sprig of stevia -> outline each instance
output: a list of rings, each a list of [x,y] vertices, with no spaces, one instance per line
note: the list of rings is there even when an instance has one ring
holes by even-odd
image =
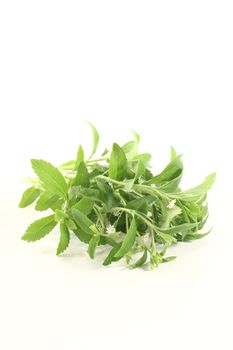
[[[122,146],[114,143],[111,152],[105,149],[99,158],[93,158],[96,153],[99,141],[99,135],[95,127],[89,123],[93,133],[93,145],[91,155],[86,158],[82,145],[78,147],[76,159],[67,162],[57,167],[43,160],[32,159],[31,164],[37,178],[31,180],[31,187],[24,192],[19,206],[23,208],[35,202],[35,209],[39,211],[49,210],[50,214],[32,223],[27,229],[22,239],[29,242],[37,241],[47,235],[59,224],[60,230],[60,238],[57,249],[57,255],[62,254],[69,246],[71,233],[75,235],[78,239],[88,245],[87,251],[92,260],[99,245],[107,245],[110,249],[102,265],[108,265],[125,257],[128,266],[139,267],[149,262],[152,269],[161,263],[173,260],[174,256],[165,256],[168,247],[180,241],[189,241],[201,238],[209,233],[198,233],[204,226],[208,217],[208,207],[206,203],[206,196],[216,177],[215,173],[211,174],[198,186],[182,192],[179,186],[183,172],[183,166],[181,157],[172,147],[170,162],[160,174],[153,175],[150,165],[151,155],[147,153],[139,153],[140,136],[133,131],[134,138]]]

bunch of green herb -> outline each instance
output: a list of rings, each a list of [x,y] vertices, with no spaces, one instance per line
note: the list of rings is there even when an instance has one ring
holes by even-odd
[[[215,173],[210,174],[199,186],[183,191],[179,187],[183,172],[183,166],[181,158],[172,147],[170,162],[161,173],[154,175],[151,170],[150,163],[151,157],[150,153],[140,153],[138,147],[140,139],[139,135],[133,131],[133,139],[122,146],[114,143],[110,152],[106,148],[99,159],[93,159],[99,142],[99,135],[95,127],[89,123],[93,133],[93,148],[90,156],[86,159],[82,146],[79,146],[76,159],[56,167],[44,160],[31,159],[31,165],[38,178],[32,179],[32,186],[25,191],[19,205],[22,209],[36,201],[35,209],[39,211],[50,210],[50,214],[32,223],[27,229],[22,239],[29,242],[37,241],[47,235],[59,224],[60,230],[60,238],[57,249],[57,255],[63,253],[69,246],[71,233],[75,235],[80,241],[86,243],[89,256],[93,259],[96,251],[100,245],[107,245],[109,250],[102,264],[107,265],[124,258],[130,267],[139,267],[149,262],[151,267],[157,266],[161,263],[173,260],[174,256],[166,256],[167,247],[181,241],[189,241],[199,239],[208,233],[197,233],[203,228],[208,216],[208,208],[206,202],[206,196],[215,179]]]

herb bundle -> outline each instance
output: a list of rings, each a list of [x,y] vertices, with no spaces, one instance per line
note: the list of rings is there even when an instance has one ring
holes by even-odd
[[[208,217],[208,207],[206,203],[206,196],[214,181],[217,174],[213,173],[206,177],[203,183],[193,188],[183,191],[179,187],[183,172],[183,167],[181,156],[171,147],[171,160],[163,171],[156,175],[152,173],[150,166],[151,155],[147,153],[139,153],[139,146],[140,136],[133,131],[133,139],[126,143],[122,147],[114,143],[111,151],[104,150],[100,158],[94,159],[99,141],[99,135],[95,127],[90,123],[93,134],[93,148],[90,156],[86,159],[82,146],[79,146],[76,159],[65,163],[57,167],[43,160],[32,159],[31,164],[37,178],[31,180],[32,184],[23,194],[19,207],[23,208],[36,201],[35,209],[39,211],[45,211],[49,209],[52,213],[32,223],[27,229],[22,239],[29,242],[37,241],[47,235],[59,224],[60,230],[60,238],[57,249],[57,255],[61,254],[68,248],[72,232],[81,242],[87,243],[87,250],[90,258],[94,258],[96,249],[101,245],[107,245],[110,249],[102,265],[108,265],[125,257],[128,266],[139,267],[149,262],[152,269],[161,263],[173,260],[175,256],[166,256],[167,247],[177,242],[195,240],[204,236],[208,233],[198,233],[204,226]]]

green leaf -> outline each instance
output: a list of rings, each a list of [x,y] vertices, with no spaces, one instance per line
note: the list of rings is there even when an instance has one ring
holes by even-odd
[[[172,261],[176,259],[176,256],[170,256],[168,257],[162,258],[162,263],[164,263]]]
[[[182,169],[181,169],[177,171],[176,176],[175,178],[169,181],[163,183],[162,185],[158,186],[158,189],[164,192],[170,193],[172,192],[176,192],[180,189],[178,187],[181,181],[183,174],[183,173]]]
[[[147,214],[148,210],[148,205],[152,203],[154,200],[155,199],[151,196],[145,196],[143,197],[134,199],[134,200],[128,202],[126,206],[126,208],[132,209],[136,210],[145,214]]]
[[[135,141],[130,141],[126,143],[122,146],[122,148],[125,153],[125,154],[129,153],[133,153],[137,152],[135,150],[137,147],[137,145]],[[136,154],[132,155],[135,156],[135,155]]]
[[[79,227],[74,230],[73,231],[77,238],[82,242],[88,244],[91,239],[94,236],[91,234],[89,234],[81,229],[80,227]]]
[[[50,215],[50,216],[45,217],[35,221],[28,227],[25,233],[22,237],[23,240],[30,242],[36,241],[42,238],[52,231],[53,229],[57,224],[57,223],[54,219],[54,215]]]
[[[88,122],[88,125],[91,127],[93,136],[93,141],[92,152],[90,156],[91,159],[96,152],[98,146],[99,140],[99,135],[97,130],[94,125],[90,122]]]
[[[55,212],[55,216],[54,218],[56,222],[59,222],[64,219],[68,217],[66,213],[63,211],[59,209],[56,209]]]
[[[146,168],[146,166],[142,159],[139,159],[136,170],[135,175],[135,180],[139,179],[145,172]]]
[[[88,234],[90,235],[94,235],[95,233],[91,227],[93,227],[94,223],[84,214],[78,209],[76,208],[74,208],[71,210],[74,220],[78,226],[82,230]]]
[[[36,187],[31,187],[27,189],[26,189],[22,196],[22,197],[20,201],[19,206],[20,208],[24,208],[33,203],[38,197],[40,193],[40,190],[35,188]]]
[[[132,140],[124,144],[122,147],[123,150],[127,156],[127,159],[131,160],[134,157],[138,154],[138,145],[140,141],[140,137],[139,134],[132,130],[131,131],[134,137],[134,140]]]
[[[105,148],[101,155],[101,157],[103,157],[110,152],[109,151],[107,148]]]
[[[196,223],[185,223],[183,224],[169,228],[159,228],[160,231],[165,233],[168,234],[172,235],[174,234],[183,232],[188,231],[198,226],[197,225]]]
[[[59,167],[60,171],[62,169],[68,169],[72,170],[74,166],[75,162],[74,160],[69,160],[71,161],[68,161],[60,165]]]
[[[160,232],[159,235],[166,243],[171,244],[176,242],[176,238],[172,236],[169,234]]]
[[[59,200],[59,196],[53,194],[48,191],[45,191],[41,193],[40,197],[37,202],[35,208],[35,209],[39,211],[43,211],[53,207],[54,204]]]
[[[178,177],[181,179],[181,175],[183,171],[183,164],[181,159],[182,155],[178,155],[169,163],[161,173],[155,176],[151,179],[149,183],[152,184],[160,185],[170,181]]]
[[[216,178],[216,173],[213,173],[206,177],[202,184],[199,185],[188,190],[175,194],[172,195],[172,197],[178,199],[188,201],[195,201],[206,194],[211,188]]]
[[[136,222],[134,216],[128,231],[125,236],[124,241],[123,239],[122,245],[118,252],[116,253],[115,257],[121,257],[128,253],[129,251],[132,247],[135,241],[137,230]]]
[[[65,251],[68,247],[70,242],[70,234],[69,230],[67,226],[64,222],[61,222],[60,225],[60,239],[57,250],[56,254],[59,255]]]
[[[110,158],[109,167],[109,174],[110,178],[117,180],[122,180],[126,177],[127,173],[127,160],[124,152],[120,146],[114,142]]]
[[[123,188],[125,192],[131,192],[134,184],[134,179],[129,179],[131,180],[125,180],[124,182],[124,186]]]
[[[105,206],[106,210],[110,210],[114,205],[114,204],[116,201],[114,197],[112,188],[107,184],[99,181],[98,180],[97,185],[100,191],[100,197]]]
[[[107,256],[104,261],[103,264],[104,265],[106,266],[111,264],[114,260],[114,258],[116,254],[119,250],[122,244],[123,243],[119,243],[112,248]]]
[[[43,184],[45,188],[45,189],[54,194],[56,194],[66,199],[67,195],[68,187],[65,179],[58,169],[48,162],[47,162],[43,160],[32,159],[31,161],[32,167],[35,173],[36,173],[40,180]]]
[[[182,210],[178,206],[174,206],[173,208],[167,210],[166,212],[166,216],[163,223],[162,223],[161,227],[166,228],[168,228],[172,220],[176,217],[181,214]]]
[[[80,191],[80,195],[82,195],[82,196],[90,199],[94,202],[97,201],[101,202],[100,195],[100,194],[99,190],[95,189],[87,188],[81,188]]]
[[[73,182],[73,185],[80,185],[84,187],[88,187],[90,183],[88,170],[87,169],[85,163],[82,161],[81,161],[78,167],[77,174]]]
[[[89,242],[88,251],[88,253],[91,259],[95,259],[94,258],[95,251],[100,239],[100,235],[96,235],[94,236],[93,236]]]
[[[136,131],[132,130],[130,130],[134,137],[135,141],[137,145],[140,143],[140,136]]]
[[[170,151],[170,161],[172,161],[177,157],[177,153],[173,146],[171,146]]]
[[[75,208],[80,210],[83,214],[88,215],[90,214],[93,209],[94,201],[91,199],[85,197],[81,199],[71,208]]]
[[[84,161],[84,152],[82,146],[80,145],[77,152],[77,155],[74,167],[74,170],[77,170],[81,162]]]
[[[152,157],[150,153],[141,153],[143,154],[139,154],[132,158],[132,161],[137,161],[142,160],[145,165],[147,165],[150,161]]]
[[[65,222],[68,228],[73,231],[77,229],[77,226],[73,220],[69,218],[70,219],[66,219]]]
[[[142,256],[134,263],[132,267],[135,268],[139,267],[145,264],[147,260],[147,248],[145,248]]]
[[[201,234],[195,233],[189,233],[185,235],[184,236],[182,240],[184,241],[197,240],[203,238],[209,234],[212,230],[211,228],[210,230],[204,233],[199,233]]]

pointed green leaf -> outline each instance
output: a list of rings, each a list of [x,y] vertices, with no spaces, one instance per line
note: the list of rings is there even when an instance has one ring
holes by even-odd
[[[172,261],[176,259],[176,256],[170,256],[168,257],[162,258],[162,263],[164,263]]]
[[[140,142],[140,136],[136,131],[132,130],[130,130],[134,137],[135,141],[137,144],[137,146]]]
[[[90,122],[88,122],[88,125],[91,127],[93,136],[93,141],[92,152],[90,156],[91,159],[92,157],[96,152],[98,146],[99,140],[99,134],[97,130],[94,125]]]
[[[184,236],[182,240],[184,241],[197,240],[203,238],[209,234],[212,230],[211,228],[210,230],[204,233],[199,233],[201,234],[195,233],[189,233],[185,235]]]
[[[62,210],[58,209],[55,210],[55,214],[54,218],[56,222],[59,222],[64,219],[68,217],[66,213]]]
[[[172,161],[177,157],[177,153],[173,146],[171,146],[170,153],[170,161]]]
[[[146,168],[146,166],[142,159],[139,159],[136,169],[135,176],[135,180],[139,179],[142,175],[144,175]]]
[[[211,188],[214,182],[216,177],[216,173],[213,173],[206,177],[202,184],[188,190],[175,194],[172,195],[172,197],[186,201],[194,201],[205,195]]]
[[[145,248],[144,251],[143,255],[134,263],[132,267],[135,268],[139,267],[145,264],[147,260],[147,248]]]
[[[81,198],[72,208],[74,208],[78,209],[84,214],[89,215],[93,209],[94,201],[91,199],[84,197],[85,198]]]
[[[73,220],[69,218],[70,219],[66,219],[65,222],[68,228],[73,231],[77,229],[77,226]]]
[[[183,232],[188,231],[198,226],[197,225],[196,223],[185,223],[183,224],[169,228],[159,228],[160,231],[165,233],[173,235],[174,234]]]
[[[60,225],[60,240],[58,245],[56,254],[59,255],[65,251],[68,247],[70,242],[70,234],[69,230],[67,226],[64,222],[61,222]]]
[[[143,197],[134,199],[134,200],[128,202],[126,206],[126,208],[132,209],[136,210],[145,214],[147,214],[148,210],[148,205],[152,203],[154,200],[155,199],[151,196],[145,196]]]
[[[84,152],[82,146],[80,145],[77,152],[77,155],[74,167],[74,170],[77,170],[81,162],[84,161]]]
[[[116,201],[116,200],[113,194],[113,191],[109,184],[100,182],[98,180],[97,184],[100,191],[100,197],[107,210],[111,209]]]
[[[151,179],[149,183],[159,185],[163,184],[172,180],[176,178],[182,174],[183,168],[183,164],[181,159],[182,155],[178,155],[169,163],[161,173],[155,176]]]
[[[57,224],[57,223],[54,219],[54,215],[50,215],[52,216],[48,216],[35,221],[28,227],[25,233],[22,237],[23,240],[30,242],[36,241],[42,238],[52,231],[52,230]]]
[[[59,196],[53,194],[48,191],[45,191],[41,193],[40,197],[37,202],[35,208],[36,210],[41,211],[47,210],[48,208],[52,208],[53,205],[59,200]]]
[[[166,218],[165,216],[164,221],[161,226],[161,227],[166,228],[168,228],[170,224],[171,221],[177,216],[181,214],[182,210],[178,206],[174,206],[173,208],[167,210],[166,213]]]
[[[35,188],[36,187],[31,187],[27,189],[26,189],[22,196],[22,197],[20,201],[19,206],[20,208],[24,208],[33,203],[38,197],[40,193],[40,190]]]
[[[77,185],[76,186],[80,185],[84,187],[88,187],[90,183],[88,170],[87,169],[85,163],[82,161],[81,161],[78,167],[77,174],[73,182],[73,185]]]
[[[91,239],[93,236],[92,234],[88,234],[85,230],[84,232],[79,226],[77,229],[77,226],[75,230],[73,230],[73,231],[77,238],[82,242],[88,244]]]
[[[111,264],[114,260],[114,258],[116,254],[119,250],[122,244],[123,243],[119,243],[117,244],[112,248],[107,256],[104,261],[103,264],[104,265],[106,266]]]
[[[88,253],[91,259],[95,259],[94,258],[95,251],[100,239],[100,236],[98,235],[94,235],[96,236],[93,236],[89,242],[88,251]]]
[[[37,175],[43,184],[45,188],[46,189],[50,192],[54,194],[56,194],[64,198],[68,197],[67,196],[68,187],[65,179],[59,170],[50,163],[43,160],[32,159],[31,161],[32,167],[34,171]]]
[[[110,159],[109,166],[109,174],[110,178],[117,180],[122,180],[126,177],[127,173],[127,160],[124,152],[120,146],[118,144],[114,143],[113,146]]]
[[[125,154],[130,153],[130,154],[135,152],[135,150],[137,146],[136,142],[134,141],[130,141],[126,143],[122,146],[122,148],[125,153]],[[132,155],[135,156],[135,154]]]
[[[179,191],[179,189],[178,187],[181,181],[183,174],[183,172],[181,168],[179,171],[178,169],[175,175],[176,177],[173,179],[163,183],[162,185],[158,186],[158,189],[163,191],[164,192],[170,193]]]
[[[115,257],[121,257],[128,253],[129,251],[132,247],[135,241],[137,230],[136,221],[134,217],[131,222],[131,224],[128,231],[125,236],[124,241],[123,239],[122,245],[118,252],[116,253]]]
[[[109,153],[109,150],[106,148],[105,148],[101,155],[101,157],[103,157]]]
[[[142,160],[145,165],[147,165],[150,161],[152,157],[150,153],[142,153],[140,154],[139,154],[132,158],[132,161],[137,161]]]
[[[95,233],[91,227],[93,227],[94,223],[84,214],[78,209],[77,208],[73,208],[71,211],[75,222],[76,222],[77,226],[82,230],[88,234],[93,236]]]
[[[176,238],[175,238],[169,234],[161,232],[160,231],[159,235],[166,243],[171,244],[176,242]]]

